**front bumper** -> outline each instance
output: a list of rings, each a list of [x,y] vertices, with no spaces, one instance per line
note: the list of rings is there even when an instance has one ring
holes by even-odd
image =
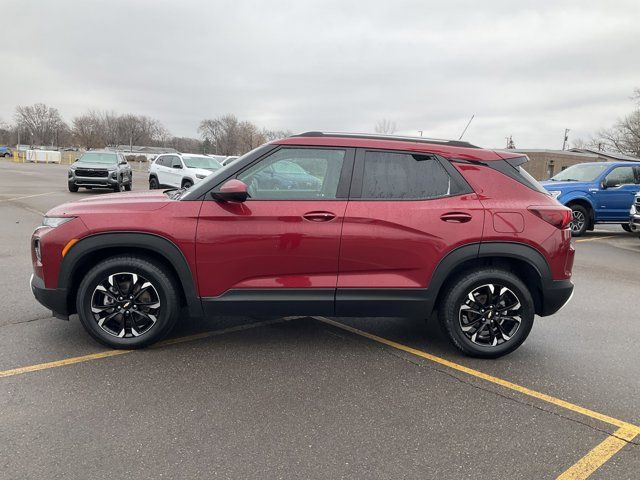
[[[67,180],[69,184],[81,187],[91,186],[92,187],[112,187],[117,186],[118,182],[117,178],[107,177],[80,177],[74,175]]]
[[[640,214],[630,215],[630,220],[629,225],[632,231],[636,232],[640,232]]]
[[[33,274],[31,276],[30,283],[31,289],[38,302],[47,308],[52,310],[53,316],[60,319],[69,320],[69,311],[67,303],[67,293],[66,289],[49,289],[45,288],[44,281],[39,277]]]
[[[554,314],[566,305],[571,299],[573,295],[574,286],[571,280],[556,280],[547,283],[542,289],[542,302],[540,312],[537,313],[541,316],[546,316]]]

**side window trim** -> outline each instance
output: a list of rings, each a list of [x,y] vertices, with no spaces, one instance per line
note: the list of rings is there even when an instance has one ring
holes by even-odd
[[[355,152],[356,148],[346,147],[338,147],[319,145],[315,146],[301,145],[286,145],[272,150],[239,170],[216,186],[212,191],[216,191],[223,183],[232,178],[237,178],[245,172],[259,163],[266,160],[281,150],[298,150],[302,149],[315,150],[337,150],[344,151],[345,153],[337,189],[336,198],[310,199],[287,199],[286,201],[343,201],[349,198],[350,183],[353,170]],[[285,201],[279,199],[257,199],[256,201]]]
[[[353,170],[349,199],[356,199],[364,201],[429,201],[458,196],[473,193],[475,192],[459,171],[452,166],[448,160],[436,154],[425,152],[420,152],[405,150],[390,150],[371,148],[357,148],[355,156],[355,162]],[[365,156],[366,152],[379,152],[409,155],[418,155],[429,156],[440,163],[450,177],[451,185],[456,185],[459,191],[451,194],[431,198],[415,199],[393,198],[362,198],[362,193],[364,178],[364,170]]]

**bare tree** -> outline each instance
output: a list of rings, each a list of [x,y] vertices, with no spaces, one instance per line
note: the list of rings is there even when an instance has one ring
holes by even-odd
[[[73,133],[76,144],[88,149],[100,147],[104,147],[105,145],[104,127],[100,113],[94,111],[90,111],[82,115],[75,117],[72,121],[72,125]]]
[[[57,109],[41,103],[38,103],[31,106],[20,106],[16,107],[15,120],[17,128],[26,134],[29,142],[35,145],[49,145],[58,144],[60,134],[67,130],[68,127],[60,115]]]
[[[393,134],[396,130],[396,125],[394,121],[384,118],[375,123],[374,131],[379,134]]]
[[[264,137],[266,142],[272,141],[288,137],[292,135],[292,132],[289,130],[273,130],[263,129],[262,134]]]
[[[617,121],[612,128],[601,130],[594,139],[594,143],[600,145],[606,149],[633,156],[640,157],[640,89],[635,89],[632,99],[636,105],[635,109],[628,115]]]
[[[239,143],[239,122],[236,116],[232,114],[228,114],[214,119],[206,119],[201,122],[198,130],[204,140],[208,140],[213,145],[215,154],[228,155],[236,155],[241,153]]]

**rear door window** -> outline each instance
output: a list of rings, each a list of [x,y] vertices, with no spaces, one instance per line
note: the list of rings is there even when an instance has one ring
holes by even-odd
[[[362,182],[361,199],[385,199],[424,200],[460,194],[465,192],[464,186],[451,176],[438,159],[431,155],[377,151],[365,151],[362,169]]]

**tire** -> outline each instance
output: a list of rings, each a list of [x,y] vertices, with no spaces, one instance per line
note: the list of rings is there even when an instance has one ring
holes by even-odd
[[[127,191],[131,191],[132,189],[132,180],[130,180],[128,184],[124,185],[124,190]]]
[[[501,269],[486,267],[465,272],[448,283],[449,287],[440,305],[438,317],[442,328],[454,346],[467,355],[482,358],[497,358],[512,352],[523,343],[531,331],[535,313],[533,299],[527,287],[516,275]],[[504,310],[500,308],[518,303],[519,309]],[[470,294],[476,301],[470,301]],[[498,308],[488,308],[495,304]],[[501,316],[503,312],[511,315]],[[494,286],[492,294],[490,285]],[[499,293],[496,300],[496,289]]]
[[[113,186],[113,191],[116,192],[121,192],[122,190],[122,184],[121,179],[118,179],[118,180],[117,184]]]
[[[627,223],[622,223],[621,225],[624,231],[631,233],[632,233],[632,230],[629,224]]]
[[[77,192],[78,192],[79,187],[77,185],[70,183],[69,182],[68,187],[69,191],[74,193]]]
[[[149,188],[150,190],[157,189],[159,188],[159,184],[157,178],[155,177],[150,177],[149,180]]]
[[[580,205],[571,205],[572,214],[571,231],[573,237],[579,237],[583,235],[586,231],[589,225],[589,213],[586,208]]]
[[[77,312],[84,329],[99,343],[115,349],[129,349],[142,348],[157,342],[163,338],[172,330],[180,314],[180,306],[179,287],[173,275],[163,266],[145,257],[124,255],[109,258],[99,263],[86,274],[79,286],[76,301]]]
[[[193,186],[193,182],[191,180],[187,179],[182,182],[182,188],[187,189]]]

